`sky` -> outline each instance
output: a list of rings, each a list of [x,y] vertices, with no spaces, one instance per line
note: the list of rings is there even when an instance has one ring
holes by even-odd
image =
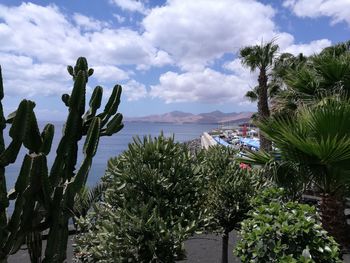
[[[26,2],[14,0],[0,0],[0,62],[4,81],[5,97],[3,101],[4,109],[7,114],[15,110],[22,99],[26,98],[36,102],[35,112],[39,120],[63,120],[67,114],[67,110],[60,98],[63,93],[69,93],[72,87],[72,80],[66,69],[67,65],[74,65],[77,58],[83,56],[87,58],[89,64],[95,71],[88,84],[87,97],[91,95],[93,88],[97,85],[104,87],[104,100],[106,100],[115,84],[121,84],[123,88],[122,100],[119,110],[126,116],[132,117],[159,114],[176,110],[194,113],[208,112],[218,110],[225,112],[256,111],[256,105],[247,101],[243,95],[257,84],[257,74],[242,66],[239,57],[239,49],[246,46],[258,44],[275,38],[280,48],[279,53],[288,52],[296,55],[301,52],[307,55],[316,54],[326,47],[350,39],[350,0],[160,0],[84,0],[36,1]]]

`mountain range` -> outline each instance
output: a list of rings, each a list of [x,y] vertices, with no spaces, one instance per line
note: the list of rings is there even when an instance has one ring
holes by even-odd
[[[180,111],[174,111],[159,115],[152,115],[141,117],[135,117],[125,118],[125,122],[145,122],[168,123],[189,123],[208,124],[231,123],[235,123],[244,122],[250,120],[251,116],[252,116],[253,112],[243,112],[235,113],[237,112],[229,113],[224,113],[220,111],[215,111],[207,113],[194,114]]]

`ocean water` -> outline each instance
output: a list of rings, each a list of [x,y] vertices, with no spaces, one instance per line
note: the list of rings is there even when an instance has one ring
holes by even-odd
[[[170,136],[174,135],[176,141],[182,142],[198,138],[205,131],[211,130],[217,126],[213,124],[174,124],[152,123],[128,123],[124,123],[125,127],[118,133],[109,137],[101,137],[98,150],[93,160],[92,167],[89,174],[87,184],[90,186],[95,185],[104,174],[105,172],[107,162],[110,158],[118,155],[127,149],[128,145],[134,136],[139,136],[150,135],[153,137],[158,136],[162,130],[165,136]],[[6,172],[7,190],[13,188],[21,166],[26,150],[22,149],[17,159],[17,161],[6,168]],[[51,151],[48,157],[48,165],[51,166],[56,155],[56,149],[62,134],[63,123],[58,122],[54,122],[55,128],[55,134]],[[84,141],[83,137],[79,150],[79,158],[77,168],[79,167],[80,161],[82,158],[82,146]],[[7,129],[4,133],[5,142],[7,146],[10,141]],[[42,130],[46,123],[39,123],[40,130]]]

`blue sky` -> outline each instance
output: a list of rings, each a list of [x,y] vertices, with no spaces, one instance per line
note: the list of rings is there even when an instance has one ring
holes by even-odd
[[[241,47],[254,44],[277,37],[281,52],[312,54],[320,52],[323,48],[335,43],[348,40],[350,29],[350,0],[344,0],[198,0],[194,1],[182,0],[155,1],[151,0],[85,0],[37,1],[25,2],[13,0],[1,0],[0,5],[0,62],[2,69],[6,96],[3,102],[6,114],[15,110],[21,99],[26,98],[33,100],[37,103],[36,112],[39,119],[46,120],[62,120],[66,115],[66,109],[60,99],[62,93],[69,92],[72,82],[66,71],[66,65],[73,64],[78,56],[85,56],[96,72],[89,82],[88,95],[96,84],[103,86],[106,99],[115,83],[122,84],[124,89],[120,111],[127,116],[139,116],[164,113],[175,110],[197,113],[218,110],[226,112],[241,111],[254,111],[257,106],[245,100],[244,93],[256,84],[256,74],[241,66],[237,53]]]

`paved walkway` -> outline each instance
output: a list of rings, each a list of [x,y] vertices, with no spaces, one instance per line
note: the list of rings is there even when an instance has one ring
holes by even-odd
[[[187,253],[187,259],[179,262],[184,263],[195,263],[199,262],[204,263],[221,263],[221,236],[212,234],[208,235],[197,235],[185,242],[185,246]],[[25,263],[30,262],[28,254],[25,249],[21,249],[19,252],[9,258],[8,263]],[[233,256],[232,252],[236,239],[235,235],[231,234],[230,236],[229,251],[229,263],[239,263],[239,260]],[[73,254],[72,247],[72,242],[70,239],[67,253],[69,260],[66,261],[69,263],[73,261],[71,259]]]
[[[197,235],[190,239],[185,242],[185,246],[187,253],[187,259],[185,260],[179,261],[179,263],[221,263],[221,236],[212,234],[207,235]],[[14,255],[9,258],[8,263],[30,263],[29,257],[27,251],[23,249]],[[231,232],[229,242],[229,263],[240,263],[240,260],[233,256],[232,251],[237,240],[236,234]],[[71,263],[73,261],[71,259],[73,254],[72,247],[72,241],[70,239],[67,252],[68,258],[67,263]],[[350,255],[346,255],[346,258],[344,259],[344,263],[350,263]]]

